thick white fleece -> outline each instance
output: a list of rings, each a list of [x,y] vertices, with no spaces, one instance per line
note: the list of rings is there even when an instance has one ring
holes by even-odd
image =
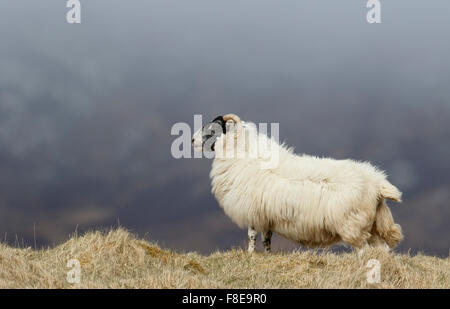
[[[373,228],[376,218],[378,204],[384,204],[384,198],[400,200],[401,192],[387,181],[384,173],[368,163],[349,160],[336,160],[329,158],[321,158],[305,155],[295,155],[291,149],[258,132],[253,124],[243,122],[243,132],[236,138],[233,132],[221,135],[215,143],[216,154],[210,175],[212,182],[212,192],[227,215],[241,227],[252,227],[259,231],[272,231],[294,241],[310,246],[323,246],[332,244],[342,240],[356,247],[362,246],[371,238],[380,236]],[[278,155],[278,165],[268,169],[261,168],[267,160]],[[263,149],[257,149],[258,145],[264,145]],[[395,225],[386,227],[396,229]]]

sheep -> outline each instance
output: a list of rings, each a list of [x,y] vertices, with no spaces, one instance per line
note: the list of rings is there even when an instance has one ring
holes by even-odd
[[[212,182],[212,192],[219,204],[232,221],[242,228],[248,227],[248,251],[253,252],[255,248],[257,233],[261,232],[265,253],[271,252],[271,239],[273,232],[306,247],[324,247],[343,242],[361,251],[364,246],[383,247],[388,251],[396,246],[403,238],[401,227],[395,224],[391,213],[386,203],[387,199],[400,202],[402,193],[388,181],[385,173],[367,162],[360,162],[349,159],[341,160],[294,154],[292,149],[257,131],[253,123],[241,121],[237,115],[228,114],[216,118],[194,134],[192,141],[195,151],[215,151],[210,177]],[[278,157],[278,164],[271,168],[261,168],[263,162],[267,161],[267,154]],[[261,141],[271,146],[259,151],[255,152],[255,148]]]

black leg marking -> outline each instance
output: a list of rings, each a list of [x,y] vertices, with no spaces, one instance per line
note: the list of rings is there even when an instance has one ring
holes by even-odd
[[[249,241],[248,252],[254,252],[256,246],[257,232],[253,227],[249,227],[248,232],[248,239]]]
[[[272,232],[270,231],[266,231],[268,232],[263,232],[262,234],[264,249],[266,253],[270,253],[271,249],[271,242]]]

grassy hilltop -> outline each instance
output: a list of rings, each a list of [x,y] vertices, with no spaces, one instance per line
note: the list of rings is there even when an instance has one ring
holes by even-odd
[[[156,245],[137,238],[124,229],[120,228],[107,232],[91,232],[81,237],[74,236],[63,244],[52,249],[38,250],[13,248],[0,243],[0,288],[446,288],[450,288],[450,258],[440,258],[420,255],[412,257],[407,255],[389,254],[379,250],[367,249],[360,258],[354,253],[333,254],[311,251],[265,255],[261,253],[250,254],[241,250],[218,252],[205,256],[194,253],[180,253],[162,249]],[[81,263],[81,283],[73,284],[66,282],[66,276],[70,268],[66,267],[67,261],[76,258]],[[381,283],[367,284],[367,262],[371,259],[377,259],[381,264]]]

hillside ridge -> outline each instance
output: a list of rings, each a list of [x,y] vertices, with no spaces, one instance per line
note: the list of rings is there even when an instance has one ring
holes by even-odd
[[[54,248],[38,250],[14,248],[0,243],[0,288],[446,288],[450,288],[450,258],[441,258],[422,255],[412,256],[403,254],[387,253],[381,250],[368,248],[361,257],[354,253],[338,253],[310,251],[281,252],[268,255],[261,253],[250,254],[240,249],[214,253],[205,256],[192,252],[183,253],[164,249],[156,244],[140,239],[125,229],[119,228],[106,231],[91,231],[82,236],[74,235],[66,242]],[[379,267],[379,284],[368,278],[368,273],[373,274],[377,263]],[[79,265],[79,284],[75,274]]]

